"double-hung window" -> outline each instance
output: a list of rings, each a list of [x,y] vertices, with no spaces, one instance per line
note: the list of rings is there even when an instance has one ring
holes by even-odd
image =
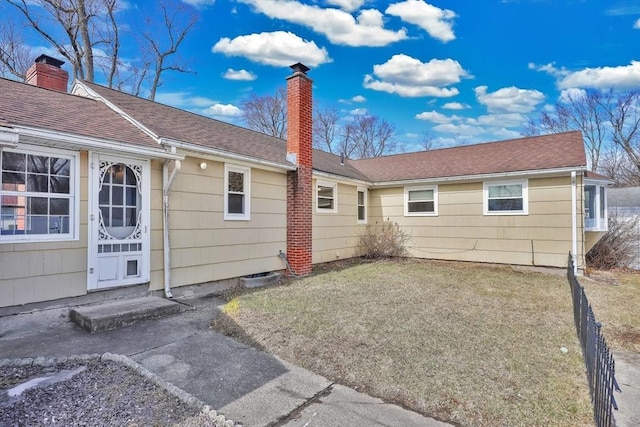
[[[337,213],[337,184],[334,182],[316,181],[316,211],[320,213]]]
[[[528,214],[528,187],[527,180],[520,180],[516,181],[484,182],[484,215],[524,215]]]
[[[437,204],[438,190],[436,185],[432,187],[423,187],[405,188],[404,195],[404,212],[405,216],[437,216]]]
[[[250,186],[251,180],[249,168],[242,167],[234,165],[225,164],[224,191],[224,220],[250,220]]]
[[[366,212],[367,208],[367,190],[363,188],[357,188],[357,222],[363,224],[367,222]]]
[[[33,241],[72,240],[77,238],[78,230],[77,217],[78,189],[76,171],[78,160],[78,153],[41,148],[32,150],[26,149],[5,149],[0,152],[0,241]]]

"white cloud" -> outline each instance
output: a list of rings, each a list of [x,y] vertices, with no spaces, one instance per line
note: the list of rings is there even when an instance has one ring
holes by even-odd
[[[570,73],[561,79],[558,83],[559,89],[578,88],[584,88],[607,89],[611,88],[620,89],[633,89],[640,86],[640,61],[632,61],[629,65],[625,66],[588,68]]]
[[[479,126],[464,124],[445,123],[434,126],[432,129],[438,132],[466,136],[474,136],[479,135],[485,132],[483,128]]]
[[[154,100],[163,104],[172,106],[187,110],[200,109],[207,108],[216,103],[217,101],[204,97],[199,96],[195,96],[188,92],[181,91],[179,92],[158,92]]]
[[[255,74],[244,69],[240,70],[235,70],[230,68],[224,73],[223,78],[230,80],[248,81],[252,81],[257,78]]]
[[[366,102],[366,98],[364,96],[360,95],[356,95],[351,99],[353,102],[360,103]]]
[[[338,6],[341,9],[348,12],[352,12],[359,9],[365,2],[365,0],[327,0],[327,3],[334,6]]]
[[[448,123],[462,119],[456,115],[450,116],[445,115],[436,111],[431,111],[429,112],[423,112],[416,115],[415,118],[420,120],[424,120],[436,123]]]
[[[520,127],[529,120],[525,115],[518,113],[501,113],[499,114],[494,114],[482,115],[475,118],[471,118],[466,121],[466,124],[498,127],[508,128],[513,127]]]
[[[460,82],[461,78],[470,76],[457,61],[450,59],[441,60],[433,59],[425,64],[419,60],[403,54],[394,55],[384,64],[374,65],[373,73],[377,79],[367,73],[364,79],[363,87],[375,90],[398,94],[405,97],[419,97],[423,96],[444,97],[454,96],[459,93],[457,89],[442,87]]]
[[[479,86],[475,88],[476,99],[482,104],[485,105],[490,113],[527,113],[533,111],[539,103],[544,102],[545,96],[542,92],[535,90],[520,89],[516,87],[510,87],[502,88],[492,93],[487,93],[487,86]]]
[[[312,41],[307,41],[290,32],[279,31],[275,32],[268,32],[239,36],[233,39],[221,38],[212,48],[213,53],[222,53],[228,56],[242,56],[258,63],[275,66],[288,66],[298,62],[302,62],[311,67],[332,61],[325,48],[320,48]]]
[[[430,36],[444,42],[452,41],[456,38],[452,29],[453,19],[457,16],[453,11],[445,9],[441,9],[421,0],[408,0],[403,2],[390,5],[384,13],[400,17],[404,21],[419,26],[428,32]]]
[[[215,0],[180,0],[184,3],[197,7],[213,6],[215,4]]]
[[[365,115],[368,114],[368,110],[365,108],[357,108],[350,111],[349,112],[350,115],[359,116]]]
[[[640,14],[640,4],[630,2],[626,4],[624,3],[619,3],[615,4],[604,12],[610,16],[616,16],[635,15]]]
[[[634,23],[633,28],[636,29],[640,29],[640,18],[638,18]]]
[[[567,75],[570,72],[566,68],[562,67],[563,68],[556,68],[555,63],[551,63],[540,65],[533,63],[529,63],[528,66],[529,69],[538,71],[545,72],[557,78],[559,78]]]
[[[385,46],[391,43],[407,38],[406,29],[395,31],[384,29],[383,16],[378,10],[372,9],[362,10],[356,19],[349,13],[339,9],[331,8],[324,8],[314,5],[308,5],[292,0],[239,0],[244,3],[252,5],[255,10],[272,18],[280,19],[309,27],[315,31],[324,35],[334,44],[353,46]]]
[[[445,103],[442,108],[446,109],[455,110],[459,110],[471,108],[468,104],[464,104],[457,102],[448,102],[450,103]]]
[[[237,117],[242,115],[242,110],[234,105],[228,104],[224,104],[216,103],[205,110],[205,114],[217,117]]]
[[[584,98],[586,95],[586,90],[577,88],[568,88],[570,89],[565,89],[561,91],[559,98],[559,101],[564,103],[568,102],[572,99],[577,99]]]
[[[586,68],[576,71],[569,71],[565,67],[557,68],[554,63],[543,65],[529,64],[529,69],[545,72],[551,75],[557,79],[557,85],[560,89],[583,88],[608,89],[612,88],[617,89],[632,89],[640,86],[640,61],[632,61],[629,65],[610,67],[609,66],[590,68]]]

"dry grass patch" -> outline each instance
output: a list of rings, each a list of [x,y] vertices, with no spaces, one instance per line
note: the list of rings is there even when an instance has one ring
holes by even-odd
[[[579,278],[579,282],[585,287],[585,291],[594,311],[597,320],[602,323],[602,331],[611,349],[624,350],[640,354],[640,316],[637,311],[640,306],[640,272],[604,272],[594,271],[587,277]]]
[[[289,361],[341,383],[400,404],[429,416],[465,425],[510,426],[569,425],[590,425],[592,416],[581,354],[573,325],[569,286],[563,276],[514,271],[510,268],[454,263],[410,261],[378,261],[320,274],[281,286],[258,290],[238,296],[228,303],[226,316],[220,316],[213,327],[247,340]],[[561,352],[561,346],[569,349],[568,353]]]

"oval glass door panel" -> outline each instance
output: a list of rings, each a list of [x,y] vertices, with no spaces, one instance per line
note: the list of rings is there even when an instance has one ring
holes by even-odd
[[[113,239],[137,238],[134,234],[139,230],[139,225],[141,205],[141,195],[139,183],[139,172],[127,165],[120,163],[108,165],[102,172],[102,180],[99,195],[99,202],[101,233],[105,233]]]

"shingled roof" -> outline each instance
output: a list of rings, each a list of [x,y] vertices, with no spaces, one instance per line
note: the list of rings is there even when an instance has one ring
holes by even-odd
[[[110,140],[118,143],[158,149],[159,145],[156,141],[124,119],[118,114],[101,102],[87,98],[47,89],[23,83],[0,78],[0,124],[6,127],[22,126],[44,130],[52,130],[67,134],[72,134],[105,140]]]
[[[83,81],[81,83],[114,105],[160,138],[166,138],[204,148],[209,148],[221,151],[275,163],[290,167],[286,160],[286,141],[254,131],[187,111],[131,95],[99,85]]]
[[[411,180],[457,177],[568,168],[578,168],[586,166],[586,159],[582,137],[579,131],[570,132],[487,143],[448,148],[351,161],[354,167],[374,182],[389,182]]]

